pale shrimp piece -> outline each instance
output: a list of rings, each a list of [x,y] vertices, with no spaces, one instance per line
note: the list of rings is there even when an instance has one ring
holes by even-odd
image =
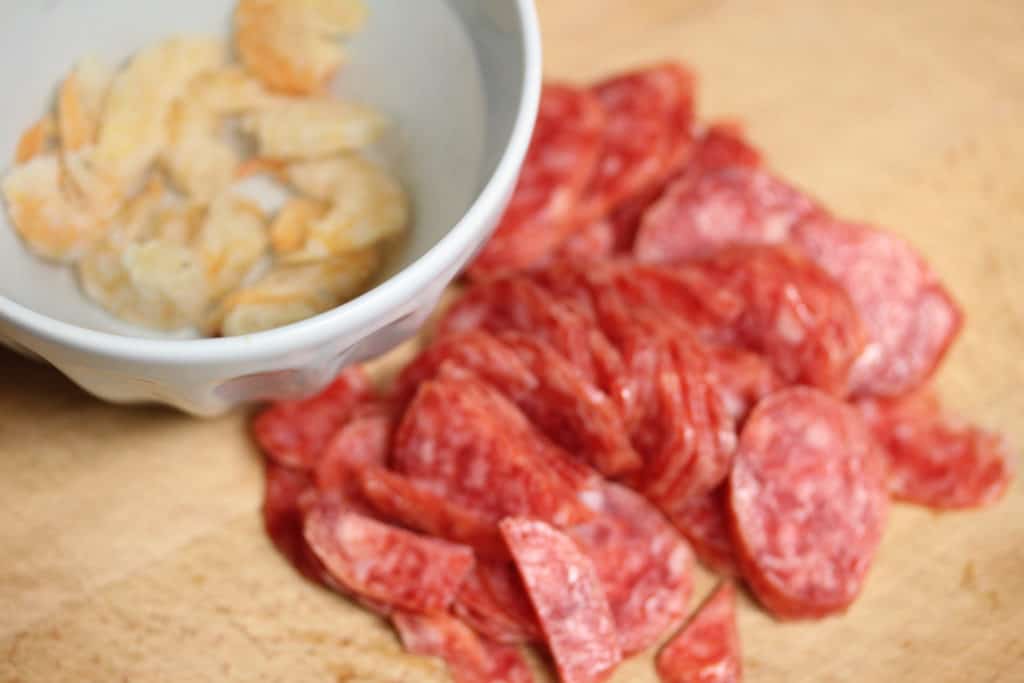
[[[48,114],[41,118],[24,131],[17,144],[15,154],[15,164],[22,164],[42,154],[51,152],[56,128],[52,115]]]
[[[60,151],[66,183],[98,221],[105,222],[119,210],[124,198],[124,193],[113,173],[97,164],[96,143],[102,110],[114,76],[114,71],[95,57],[87,57],[80,62],[62,84],[58,94],[55,132],[60,142]]]
[[[290,163],[284,166],[283,175],[287,183],[300,193],[321,201],[330,202],[339,190],[340,185],[345,182],[345,178],[353,174],[352,170],[353,164],[348,157]]]
[[[103,239],[114,250],[120,252],[133,243],[158,237],[154,228],[155,222],[167,205],[168,197],[164,181],[159,176],[153,175],[135,196],[126,201],[118,213],[110,223]],[[88,253],[83,258],[89,258]]]
[[[160,215],[167,210],[167,196],[165,184],[159,176],[152,176],[139,193],[127,201],[111,222],[104,239],[95,244],[82,256],[77,265],[78,278],[87,296],[118,317],[143,325],[172,328],[177,321],[162,323],[163,309],[159,306],[145,306],[126,264],[124,258],[129,249],[158,238],[155,227]]]
[[[174,244],[189,245],[194,241],[201,228],[207,213],[207,205],[192,202],[166,207],[157,212],[152,223],[152,233],[157,238]]]
[[[162,165],[181,192],[200,202],[209,202],[233,182],[237,168],[241,162],[239,155],[229,142],[218,134],[220,122],[217,115],[186,96],[174,103],[171,109],[168,125],[168,143],[161,155]]]
[[[241,121],[242,130],[254,136],[261,155],[266,157],[294,159],[316,159],[366,147],[379,139],[385,127],[384,119],[372,109],[358,104],[323,98],[302,100],[282,98],[276,105],[247,114]]]
[[[270,240],[274,251],[279,254],[285,254],[299,250],[305,244],[310,223],[326,214],[328,207],[325,203],[304,197],[293,197],[278,212],[270,227]]]
[[[223,118],[270,105],[276,100],[257,80],[247,75],[241,67],[228,66],[201,75],[192,82],[183,96],[173,104],[169,119],[169,142],[162,155],[162,164],[183,193],[200,202],[209,202],[233,182],[243,164],[238,152],[220,132]]]
[[[124,194],[116,177],[96,162],[96,147],[90,146],[75,151],[63,153],[62,158],[68,181],[92,213],[101,221],[105,221],[113,217],[121,207],[124,201]]]
[[[222,67],[226,59],[226,49],[221,41],[209,38],[175,38],[140,51],[114,79],[104,105],[97,145],[96,163],[112,173],[124,194],[128,194],[140,182],[149,166],[158,156],[168,137],[168,119],[173,102],[184,93],[190,82],[200,74]]]
[[[253,157],[242,162],[236,170],[236,178],[242,179],[258,175],[268,175],[283,183],[288,183],[286,171],[287,167],[287,162],[283,160],[258,157]]]
[[[367,11],[363,0],[240,0],[235,11],[235,35],[237,47],[242,63],[268,87],[274,90],[296,94],[309,94],[321,90],[345,59],[345,53],[337,38],[358,31],[365,23]]]
[[[5,198],[11,222],[29,248],[42,257],[57,261],[70,262],[76,260],[89,246],[103,235],[106,226],[68,179],[60,160],[55,154],[44,154],[13,168],[0,183],[0,188]]]
[[[171,233],[166,224],[174,216],[187,220],[196,212],[191,206],[172,205],[164,183],[159,176],[153,176],[139,193],[126,202],[111,224],[105,238],[84,254],[78,263],[78,277],[86,294],[113,314],[129,322],[158,329],[168,330],[199,325],[207,307],[208,291],[205,275],[194,252],[188,246],[189,236],[184,239]]]
[[[399,183],[380,166],[358,155],[348,155],[335,159],[291,165],[288,170],[289,181],[302,193],[331,204],[327,214],[309,224],[306,240],[302,250],[288,255],[289,259],[308,260],[365,248],[397,235],[405,229],[409,219],[408,200]]]
[[[82,60],[65,80],[60,88],[57,105],[57,119],[62,149],[66,152],[73,152],[96,143],[102,109],[115,73],[111,67],[98,59],[90,56]]]
[[[122,260],[123,250],[110,241],[106,240],[95,245],[83,255],[76,265],[78,279],[82,289],[89,298],[114,315],[122,318],[127,317],[126,313],[136,308],[136,294]]]
[[[203,74],[196,78],[189,87],[186,96],[190,101],[216,116],[232,116],[272,105],[276,101],[276,97],[265,89],[261,82],[247,73],[243,68],[237,65],[231,65]]]
[[[127,247],[122,258],[131,281],[138,295],[141,316],[139,321],[163,329],[175,329],[193,326],[200,321],[209,301],[206,278],[203,266],[192,249],[160,240],[152,240]]]
[[[217,298],[238,286],[268,252],[269,238],[265,217],[259,206],[248,200],[226,192],[213,201],[194,242],[194,247],[204,271],[211,297]]]
[[[209,302],[204,273],[193,251],[186,247],[161,240],[148,240],[130,244],[122,251],[107,241],[91,251],[78,264],[79,279],[86,294],[116,316],[131,323],[162,330],[173,330],[196,326],[201,320]]]
[[[276,0],[276,4],[287,7],[291,21],[300,28],[336,38],[356,33],[364,27],[368,16],[368,9],[364,0]]]
[[[127,202],[112,222],[104,238],[119,250],[123,250],[131,243],[149,240],[160,240],[179,245],[187,246],[192,244],[206,215],[206,206],[198,203],[176,201],[167,191],[166,184],[159,175],[154,175],[137,195]]]
[[[334,257],[326,260],[295,265],[279,264],[251,286],[243,288],[226,297],[219,309],[213,324],[226,336],[248,334],[292,323],[326,311],[359,294],[368,284],[379,263],[379,256],[374,248]]]

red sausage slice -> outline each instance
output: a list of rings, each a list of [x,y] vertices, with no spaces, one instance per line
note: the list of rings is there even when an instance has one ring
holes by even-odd
[[[320,491],[325,492],[349,488],[353,489],[358,488],[357,479],[359,471],[368,466],[385,464],[389,456],[391,437],[396,423],[390,412],[382,409],[380,414],[368,414],[364,417],[357,417],[342,427],[329,441],[313,472],[316,485]]]
[[[620,415],[606,395],[582,376],[566,359],[547,344],[526,333],[508,331],[495,335],[478,330],[443,336],[409,365],[399,378],[399,394],[408,396],[422,380],[433,376],[444,362],[455,361],[488,382],[519,408],[539,430],[555,443],[608,476],[639,467],[640,459],[630,444]]]
[[[626,198],[617,202],[600,224],[609,228],[609,236],[601,235],[601,245],[605,244],[604,240],[610,239],[609,253],[631,253],[636,234],[644,213],[664,192],[673,179],[687,166],[697,146],[694,139],[694,78],[691,73],[677,66],[675,70],[680,89],[680,96],[673,111],[669,116],[669,127],[665,167],[655,180],[644,189],[632,193]]]
[[[654,456],[648,460],[643,471],[644,495],[659,505],[669,502],[707,493],[720,484],[729,473],[736,442],[735,428],[724,407],[718,388],[714,383],[708,357],[704,347],[683,328],[670,331],[668,360],[675,365],[678,388],[673,382],[662,381],[659,391],[659,404],[674,407],[660,419],[660,432],[669,436]],[[671,374],[662,371],[658,377],[663,380],[671,379]],[[673,412],[683,415],[682,420],[672,417]]]
[[[442,364],[450,360],[473,372],[513,401],[536,390],[539,381],[518,355],[489,332],[481,329],[470,329],[439,337],[426,348],[404,368],[397,380],[395,390],[400,404],[407,404],[422,383],[436,376]]]
[[[316,463],[328,441],[348,419],[355,406],[373,396],[373,386],[367,374],[360,367],[352,367],[345,370],[327,387],[315,396],[301,400],[276,402],[265,409],[256,416],[252,425],[252,432],[257,442],[267,455],[280,464],[295,468],[310,468]]]
[[[470,574],[460,588],[453,606],[454,613],[482,635],[498,642],[513,644],[542,641],[541,629],[520,577],[511,562],[479,561],[474,572]]]
[[[764,356],[786,383],[804,383],[841,396],[847,394],[853,365],[865,347],[867,336],[861,316],[844,289],[816,265],[793,248],[780,246],[728,247],[708,259],[683,266],[682,271],[699,273],[700,278],[713,282],[742,301],[743,311],[738,317],[719,328],[713,341],[737,344]]]
[[[800,220],[818,210],[812,199],[760,167],[758,156],[734,130],[727,127],[713,127],[699,146],[694,163],[643,213],[633,252],[640,261],[670,263],[705,257],[724,246],[744,244],[775,244],[787,241],[792,230]]]
[[[456,618],[446,614],[421,614],[403,611],[394,613],[392,621],[406,650],[414,654],[439,657],[444,660],[455,683],[532,683],[534,678],[522,655],[516,648],[496,643],[480,637]]]
[[[557,666],[561,679],[565,683],[588,683],[602,680],[622,658],[612,613],[597,572],[589,558],[583,554],[570,537],[539,521],[522,518],[505,518],[500,526],[539,619]]]
[[[525,275],[498,279],[472,288],[454,304],[444,317],[439,326],[440,335],[483,329],[493,332],[519,331],[533,335],[553,348],[574,366],[585,379],[608,393],[622,373],[622,361],[615,349],[591,320],[569,302],[555,300],[541,287]]]
[[[708,494],[682,499],[664,507],[665,513],[678,530],[686,537],[700,561],[714,571],[731,576],[739,574],[729,524],[727,486],[723,485]]]
[[[304,496],[311,501],[315,500],[316,494],[309,473],[281,466],[271,461],[266,464],[265,474],[266,478],[264,500],[262,510],[265,530],[279,552],[304,576],[315,583],[325,583],[326,570],[303,537],[304,506],[300,501]]]
[[[678,64],[665,64],[617,76],[597,84],[593,90],[605,110],[607,121],[600,154],[595,170],[581,199],[580,214],[590,218],[600,218],[623,201],[655,184],[679,164],[689,131],[693,113],[693,80]]]
[[[1014,476],[1014,458],[1007,439],[1002,435],[981,429],[943,411],[936,396],[926,388],[902,398],[891,400],[861,400],[857,405],[886,453],[889,492],[897,499],[939,509],[971,508],[992,504],[1004,495]]]
[[[463,506],[400,474],[375,465],[368,465],[356,475],[363,497],[376,513],[385,519],[428,534],[470,547],[481,556],[500,559],[508,559],[508,553],[493,519]]]
[[[500,334],[499,339],[515,352],[530,369],[539,382],[534,391],[518,398],[517,402],[521,408],[548,437],[571,453],[577,454],[603,474],[610,477],[639,468],[642,464],[639,456],[630,444],[623,420],[612,401],[547,344],[526,333],[511,331]]]
[[[473,551],[468,547],[418,535],[338,507],[320,504],[308,513],[305,520],[304,533],[307,542],[335,580],[354,594],[398,608],[423,612],[443,611],[450,605],[459,587],[474,565]]]
[[[762,356],[731,345],[713,345],[706,346],[709,357],[710,370],[727,414],[738,424],[742,424],[749,412],[761,399],[785,386],[768,361]]]
[[[779,618],[820,617],[845,611],[862,588],[884,530],[888,507],[881,454],[856,409],[822,392],[804,387],[794,387],[770,395],[755,408],[742,431],[730,480],[729,507],[738,557],[743,574],[761,603]]]
[[[406,412],[396,433],[392,461],[394,467],[438,494],[494,520],[507,515],[530,515],[565,527],[591,518],[592,514],[577,497],[592,481],[577,478],[577,470],[569,465],[573,459],[541,435],[514,405],[472,373],[454,364],[446,363],[433,380],[423,383]]]
[[[735,616],[735,589],[731,583],[722,583],[704,603],[693,618],[662,650],[657,657],[656,666],[660,680],[664,683],[739,683],[742,679],[742,664],[739,637]]]
[[[909,244],[892,234],[864,225],[822,217],[802,223],[794,230],[793,240],[812,259],[844,287],[864,321],[871,341],[854,367],[850,385],[854,393],[861,395],[898,396],[922,385],[932,374],[959,332],[963,317],[962,312],[926,262]]]
[[[601,218],[590,220],[578,220],[578,225],[571,235],[564,241],[552,255],[551,261],[563,259],[573,261],[598,261],[610,257],[616,248],[617,232],[616,226],[613,221],[606,218]]]
[[[495,232],[467,271],[471,278],[478,279],[533,266],[549,257],[576,226],[574,207],[594,169],[605,130],[605,113],[596,97],[588,90],[550,83],[543,87],[533,138],[509,204]]]
[[[605,485],[596,508],[600,515],[589,523],[572,528],[569,533],[594,563],[611,606],[623,654],[627,656],[650,647],[684,618],[692,589],[692,555],[686,543],[655,507],[635,492],[620,485],[610,483]]]

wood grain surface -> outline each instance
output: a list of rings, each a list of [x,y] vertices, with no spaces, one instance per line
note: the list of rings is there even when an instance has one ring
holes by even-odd
[[[702,116],[739,116],[780,173],[814,192],[839,214],[874,221],[909,237],[929,258],[968,311],[968,324],[938,380],[949,404],[981,423],[1006,431],[1017,444],[1024,443],[1024,74],[1024,5],[1016,0],[815,1],[541,0],[546,72],[551,77],[586,81],[620,69],[668,58],[684,59],[699,72]],[[260,459],[245,435],[245,414],[201,422],[164,409],[114,407],[90,398],[54,371],[0,350],[0,681],[251,681],[384,682],[448,680],[437,661],[403,654],[387,625],[340,598],[301,580],[273,550],[262,531],[258,511],[262,495]],[[1018,483],[999,506],[978,512],[940,514],[898,505],[864,595],[846,616],[813,623],[776,624],[744,598],[739,618],[748,682],[1024,681],[1024,496]],[[623,664],[613,681],[655,682],[650,653]],[[701,574],[697,599],[711,587],[711,577]]]

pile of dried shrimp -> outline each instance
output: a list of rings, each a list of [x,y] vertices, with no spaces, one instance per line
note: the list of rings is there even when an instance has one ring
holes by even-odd
[[[342,39],[360,30],[367,16],[363,0],[240,0],[235,11],[234,47],[241,63],[230,62],[231,47],[220,38],[175,37],[139,51],[120,70],[93,56],[82,59],[60,85],[54,108],[24,132],[17,147],[15,164],[0,183],[11,221],[26,245],[40,257],[74,266],[83,289],[90,298],[121,319],[156,330],[194,329],[213,336],[246,334],[294,322],[328,310],[362,292],[380,267],[383,250],[406,230],[409,220],[408,199],[395,177],[365,154],[386,131],[385,119],[369,107],[331,97],[327,86],[345,58]],[[292,196],[271,215],[240,191],[237,182],[261,172],[286,185]]]

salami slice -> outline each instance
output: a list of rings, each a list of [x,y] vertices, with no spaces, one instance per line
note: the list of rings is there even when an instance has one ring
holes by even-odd
[[[642,453],[645,461],[643,472],[625,479],[634,488],[649,493],[644,487],[661,471],[671,469],[673,473],[681,473],[695,456],[695,434],[692,429],[686,403],[685,386],[679,374],[679,368],[671,349],[671,340],[656,326],[648,332],[649,346],[641,341],[633,343],[633,348],[627,348],[627,356],[631,359],[634,372],[634,383],[638,404],[644,407],[632,433],[637,450]],[[650,375],[643,374],[649,369]]]
[[[445,661],[455,683],[532,683],[534,678],[522,655],[516,648],[496,643],[480,637],[458,619],[446,614],[421,614],[404,611],[392,615],[392,621],[406,650],[414,654],[440,657]]]
[[[731,576],[739,574],[729,524],[727,505],[727,485],[722,485],[708,494],[686,498],[664,506],[664,512],[672,523],[687,539],[700,561],[714,571]]]
[[[741,424],[753,407],[763,398],[784,386],[783,382],[770,364],[762,356],[734,346],[713,344],[705,347],[709,357],[710,371],[726,412],[737,424]]]
[[[695,130],[696,90],[696,77],[694,73],[680,64],[667,63],[661,67],[667,70],[675,77],[678,89],[674,104],[669,111],[669,140],[665,166],[659,180],[664,181],[684,168],[695,152],[696,145]]]
[[[591,514],[577,496],[591,482],[573,480],[577,470],[565,467],[572,459],[537,432],[516,407],[472,373],[452,363],[445,363],[433,380],[423,383],[406,412],[396,434],[392,460],[395,468],[442,495],[470,509],[496,519],[508,515],[530,515],[562,526],[574,524],[589,518]]]
[[[490,333],[480,329],[470,329],[440,337],[418,355],[399,375],[395,389],[399,402],[405,405],[424,381],[434,378],[443,363],[451,361],[473,372],[514,402],[536,390],[538,385],[538,379],[517,353]]]
[[[326,569],[309,546],[303,535],[304,513],[300,500],[303,496],[315,498],[315,492],[311,478],[307,472],[284,467],[272,462],[267,462],[264,500],[262,510],[265,530],[277,549],[301,574],[314,583],[323,584],[327,575]]]
[[[358,472],[368,465],[382,465],[386,463],[390,449],[391,436],[394,428],[394,418],[385,411],[378,415],[368,411],[366,416],[355,418],[339,429],[327,444],[313,471],[316,485],[320,491],[325,492],[358,487],[357,480]]]
[[[612,394],[623,415],[634,446],[644,459],[642,471],[629,474],[625,480],[657,501],[708,492],[726,476],[735,442],[734,427],[714,386],[703,346],[686,329],[661,311],[647,306],[641,297],[635,297],[628,303],[622,294],[633,271],[632,267],[610,264],[600,267],[584,267],[577,270],[561,265],[534,277],[560,300],[571,300],[590,316],[619,349],[625,370]]]
[[[260,412],[253,421],[252,432],[257,442],[267,455],[280,464],[295,468],[310,468],[315,464],[327,442],[346,421],[357,404],[372,397],[373,388],[369,378],[360,367],[352,367],[345,370],[326,388],[315,396],[301,400],[277,402]]]
[[[475,571],[469,575],[460,588],[453,605],[453,612],[482,635],[495,641],[510,644],[541,642],[542,638],[540,626],[521,580],[513,565],[509,562],[482,561],[477,563]]]
[[[519,408],[539,430],[555,443],[609,476],[639,467],[641,461],[629,442],[620,414],[606,395],[583,377],[566,359],[547,344],[525,333],[507,331],[496,336],[477,330],[444,336],[420,355],[402,374],[399,381],[399,393],[405,396],[425,378],[433,376],[443,362],[454,361],[488,382]],[[574,480],[586,474],[571,474]]]
[[[534,392],[519,397],[517,403],[527,416],[551,439],[571,453],[579,454],[605,476],[613,476],[639,468],[642,462],[630,443],[620,414],[606,395],[589,382],[571,365],[548,345],[524,333],[511,331],[500,334],[500,339],[520,357],[538,380],[538,385]]]
[[[709,337],[743,312],[743,301],[734,294],[728,294],[728,300],[717,301],[718,294],[713,294],[713,299],[702,299],[703,291],[695,291],[684,278],[697,271],[692,269],[684,270],[658,265],[628,263],[605,271],[608,281],[604,289],[613,286],[630,311],[640,308],[658,311],[664,321],[682,325],[697,333]],[[723,319],[719,319],[714,312],[722,305],[728,306]],[[718,283],[707,281],[708,291],[715,291],[719,289]]]
[[[633,195],[619,204],[602,222],[610,227],[612,245],[610,252],[616,254],[632,254],[635,241],[644,215],[651,206],[660,198],[676,176],[673,176],[662,183],[659,183],[644,191]]]
[[[632,433],[642,421],[650,418],[655,409],[655,380],[666,329],[664,316],[650,315],[647,298],[631,296],[630,284],[633,280],[634,264],[614,261],[609,263],[576,265],[562,262],[533,275],[534,279],[558,300],[585,314],[616,348],[622,360],[622,370],[607,392],[619,407]]]
[[[723,481],[729,472],[736,443],[735,428],[724,407],[718,388],[712,383],[709,362],[704,348],[683,328],[672,331],[668,344],[669,361],[675,364],[679,396],[673,399],[667,392],[677,391],[671,384],[664,384],[660,397],[663,404],[679,403],[683,421],[677,424],[669,414],[660,420],[661,433],[670,435],[653,458],[649,459],[644,468],[644,495],[659,504],[707,493]]]
[[[738,329],[745,303],[738,293],[719,288],[701,270],[638,264],[620,268],[615,280],[617,291],[623,295],[632,309],[649,308],[658,311],[665,322],[685,328],[687,338],[691,332],[701,339],[700,347],[707,356],[711,381],[717,387],[727,415],[734,421],[741,421],[759,399],[782,385],[770,362],[761,355],[735,345],[738,341],[734,330]]]
[[[624,362],[624,370],[617,388],[612,392],[624,417],[636,450],[641,453],[646,463],[650,463],[664,449],[673,447],[673,438],[680,450],[671,457],[684,463],[692,454],[692,438],[687,435],[689,424],[680,382],[670,343],[674,331],[666,324],[665,320],[642,307],[631,308],[621,295],[614,277],[616,268],[606,266],[579,270],[561,267],[539,275],[548,290],[561,300],[572,300],[580,310],[585,310],[616,346]],[[642,487],[643,472],[626,478],[637,486]]]
[[[611,267],[608,263],[579,265],[563,261],[532,274],[534,280],[547,294],[586,318],[614,347],[619,360],[617,371],[602,387],[618,408],[628,429],[632,432],[646,406],[637,394],[641,387],[635,386],[639,377],[651,378],[654,374],[645,374],[643,368],[644,360],[650,361],[652,353],[641,356],[641,350],[651,346],[639,331],[635,331],[629,323],[630,314],[625,302],[614,288],[608,285],[606,273]],[[603,275],[599,281],[592,280],[593,270]],[[652,392],[644,396],[649,399]]]
[[[570,304],[557,301],[528,277],[524,275],[498,279],[472,288],[450,309],[441,322],[439,329],[441,335],[477,329],[485,329],[493,332],[520,331],[534,335],[537,339],[545,342],[562,355],[591,383],[607,392],[622,374],[622,361],[615,349],[596,326],[580,311]]]
[[[738,323],[747,306],[747,298],[743,291],[722,287],[721,276],[703,268],[683,268],[626,261],[615,269],[615,284],[631,307],[642,306],[659,310],[706,339],[722,343],[732,342],[735,338],[731,331]]]
[[[684,271],[700,273],[700,277],[717,283],[720,288],[733,293],[744,302],[743,314],[720,330],[716,340],[734,343],[764,356],[784,382],[808,384],[838,395],[846,395],[854,362],[864,349],[867,337],[862,319],[845,291],[823,271],[793,248],[780,246],[731,247],[708,259],[686,265]]]
[[[366,465],[357,475],[362,495],[378,514],[384,518],[412,529],[472,547],[480,556],[508,560],[507,549],[498,531],[494,519],[467,508],[397,473],[376,465]]]
[[[722,583],[704,603],[689,623],[662,649],[657,658],[656,665],[661,683],[739,683],[742,679],[742,662],[739,638],[735,615],[735,589],[731,583]]]
[[[753,410],[742,432],[730,480],[729,507],[738,557],[743,574],[761,603],[779,618],[820,617],[844,611],[860,593],[884,530],[888,506],[883,465],[876,444],[855,409],[819,391],[796,386],[770,395]]]
[[[607,122],[598,163],[580,202],[580,215],[597,219],[606,214],[624,200],[658,182],[680,162],[680,141],[689,131],[693,113],[693,80],[676,64],[663,64],[653,67],[617,76],[597,84],[593,90],[605,110]]]
[[[639,259],[648,262],[678,262],[707,256],[723,246],[739,244],[772,244],[785,242],[794,226],[803,218],[818,211],[816,203],[807,196],[760,167],[756,153],[729,127],[713,127],[700,145],[691,166],[672,183],[643,214],[632,253]]]
[[[679,262],[707,256],[723,246],[742,244],[775,244],[785,242],[794,226],[803,218],[816,210],[815,203],[801,192],[765,171],[737,166],[695,178],[685,175],[674,182],[654,204],[644,213],[634,246],[634,255],[640,260],[648,262]]]
[[[530,267],[548,258],[575,228],[574,207],[595,166],[605,128],[604,112],[596,97],[587,90],[549,83],[543,88],[532,141],[508,206],[495,232],[467,271],[470,277],[479,279],[507,271]]]
[[[602,680],[622,658],[612,613],[597,572],[589,558],[582,553],[570,537],[540,521],[510,517],[500,522],[501,529],[537,614],[562,680],[566,683],[582,683]]]
[[[925,261],[910,245],[894,235],[865,225],[823,217],[803,222],[794,232],[793,238],[803,251],[845,288],[864,321],[871,341],[855,365],[851,382],[854,393],[861,395],[898,396],[924,384],[934,371],[959,332],[962,325],[962,312]]]
[[[1005,493],[1014,475],[1013,456],[1005,436],[981,429],[943,411],[932,391],[926,388],[899,399],[867,399],[859,401],[857,405],[886,454],[889,492],[897,499],[939,509],[971,508],[990,504],[999,500]]]
[[[320,504],[306,515],[304,533],[307,542],[333,578],[354,594],[398,608],[422,612],[442,611],[448,608],[463,580],[474,567],[473,551],[468,547],[414,534],[359,514],[333,506]]]
[[[596,508],[600,514],[591,522],[572,528],[569,533],[594,563],[611,607],[623,654],[627,656],[645,649],[657,642],[666,632],[681,623],[685,615],[692,588],[692,555],[686,543],[658,510],[638,494],[622,486],[610,483],[605,486]]]
[[[700,132],[690,167],[698,174],[712,173],[727,168],[761,168],[763,162],[762,155],[745,136],[742,125],[733,121],[717,121]]]
[[[318,493],[307,472],[283,467],[272,462],[267,462],[267,487],[263,507],[265,528],[275,546],[303,576],[315,583],[320,584],[357,602],[378,615],[387,616],[391,610],[389,605],[360,595],[354,594],[334,578],[303,536],[306,517],[321,504],[322,499],[329,500],[334,508],[360,512],[366,512],[361,500],[349,498],[347,492],[333,491],[328,495]]]
[[[551,260],[567,259],[573,261],[596,261],[609,257],[614,251],[616,247],[617,236],[616,227],[611,220],[603,218],[581,222],[568,238],[560,244],[553,254]]]
[[[612,234],[612,253],[632,253],[633,245],[644,213],[664,193],[666,188],[686,167],[697,147],[694,137],[693,110],[694,77],[684,69],[678,69],[677,74],[683,95],[679,100],[674,115],[670,116],[669,140],[666,167],[657,179],[646,189],[633,193],[627,198],[617,203],[606,219]]]

